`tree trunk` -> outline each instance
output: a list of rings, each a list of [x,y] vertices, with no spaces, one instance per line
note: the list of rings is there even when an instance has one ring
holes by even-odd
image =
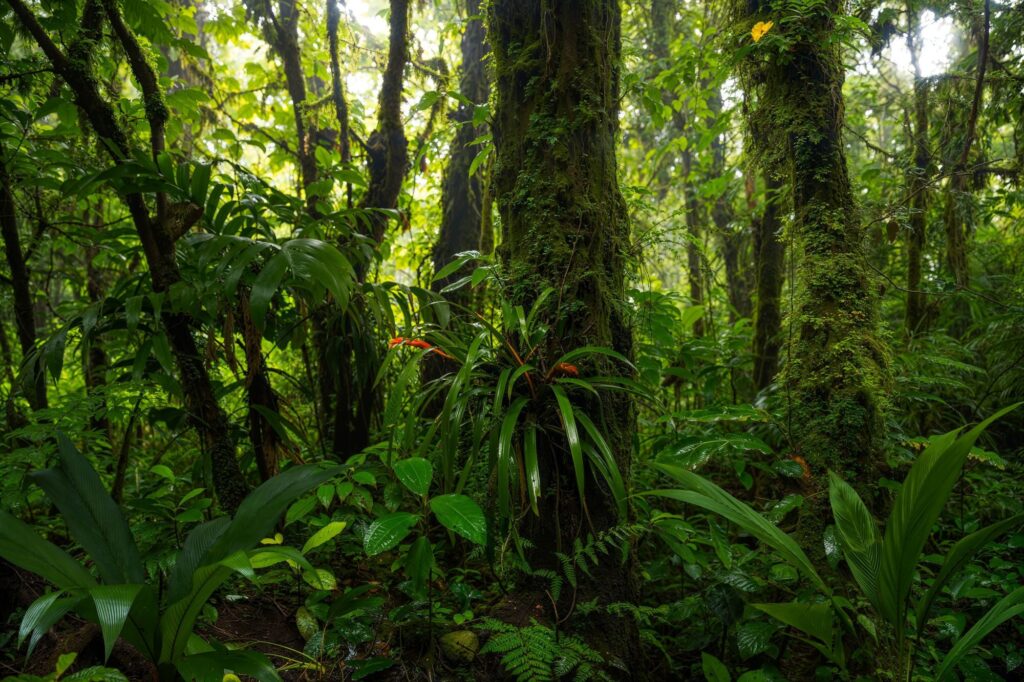
[[[402,185],[408,168],[408,142],[405,135],[401,109],[404,72],[408,57],[409,0],[390,0],[391,10],[388,59],[380,89],[377,127],[367,140],[365,148],[369,178],[369,185],[359,207],[365,210],[397,208]],[[368,446],[373,425],[381,404],[379,393],[373,385],[381,359],[381,350],[374,335],[359,327],[360,309],[355,309],[341,321],[337,344],[331,351],[336,361],[333,384],[335,390],[334,409],[328,413],[334,453],[344,458]],[[386,213],[375,211],[369,215],[370,234],[377,245],[383,241],[388,221]],[[370,262],[358,262],[356,267],[358,277],[363,280],[368,273]],[[349,305],[362,306],[361,301],[356,297]]]
[[[948,185],[944,215],[947,244],[947,264],[958,289],[966,289],[969,285],[969,271],[967,255],[967,224],[971,208],[969,200],[970,174],[968,163],[973,142],[982,99],[984,82],[988,59],[990,16],[990,0],[985,0],[982,31],[979,38],[977,76],[972,104],[965,129],[964,138],[960,153],[953,166]],[[963,318],[966,313],[965,306],[961,305],[958,317]]]
[[[926,241],[929,178],[931,159],[929,144],[929,85],[921,75],[917,42],[920,35],[917,24],[916,9],[908,2],[907,11],[908,17],[907,46],[914,70],[914,111],[912,128],[914,157],[908,180],[909,206],[909,233],[907,241],[907,290],[905,322],[908,335],[912,336],[925,330],[926,324],[926,301],[921,289],[922,281],[922,256]]]
[[[754,384],[759,391],[770,385],[777,373],[782,340],[781,335],[781,294],[784,277],[784,260],[785,248],[781,233],[781,202],[782,180],[769,173],[765,173],[765,196],[764,209],[760,217],[755,220],[755,280],[756,302],[754,317],[753,353],[754,357]]]
[[[442,195],[442,218],[438,237],[432,252],[434,271],[438,272],[460,252],[482,249],[484,231],[490,228],[485,201],[485,186],[483,168],[477,168],[471,176],[469,169],[482,147],[470,144],[488,131],[485,124],[473,125],[474,107],[462,103],[451,117],[456,129],[449,151],[449,160],[444,175]],[[462,40],[462,68],[460,84],[460,93],[475,105],[486,104],[489,96],[489,85],[485,61],[487,53],[485,29],[480,18],[472,18],[467,24]],[[471,290],[466,286],[445,296],[454,303],[465,306],[471,304]],[[467,273],[457,272],[432,284],[433,290],[438,291]],[[466,16],[476,17],[480,14],[479,0],[464,0]]]
[[[745,229],[733,229],[732,223],[735,215],[732,199],[730,181],[716,199],[711,211],[711,216],[720,242],[726,277],[726,288],[730,306],[729,315],[730,322],[750,316],[752,311],[750,269],[745,266],[746,248],[748,241],[748,235]],[[727,171],[726,164],[726,147],[721,135],[717,135],[711,142],[712,164],[709,181],[724,177]],[[716,92],[708,101],[708,106],[712,115],[707,122],[709,127],[716,125],[721,114],[722,106],[721,96]]]
[[[28,269],[20,243],[15,202],[10,178],[7,168],[8,159],[0,159],[0,226],[5,248],[6,259],[10,269],[14,303],[14,315],[18,340],[21,348],[23,361],[33,351],[36,341],[36,329]],[[48,405],[47,399],[45,363],[39,363],[37,370],[31,378],[32,386],[27,396],[33,410],[45,409]]]
[[[547,287],[557,291],[545,301],[539,317],[550,328],[533,362],[553,362],[562,352],[587,345],[607,346],[629,356],[633,340],[624,308],[625,253],[629,243],[628,215],[617,181],[616,158],[620,60],[620,14],[617,0],[494,0],[490,6],[489,39],[495,57],[497,96],[493,130],[497,153],[493,177],[503,235],[500,251],[510,283],[507,296],[528,310]],[[611,496],[592,474],[587,476],[585,500],[580,500],[563,436],[546,438],[538,436],[538,459],[545,484],[540,515],[523,530],[534,544],[529,560],[536,567],[556,566],[555,551],[570,551],[574,540],[603,532],[621,522]],[[599,400],[583,395],[573,396],[602,432],[624,477],[628,480],[637,417],[631,400],[625,393],[604,393]],[[634,600],[636,587],[630,564],[609,555],[580,582],[576,603],[597,598],[600,605]],[[631,664],[639,660],[635,625],[630,617],[618,618],[600,609],[588,623],[587,634],[597,647]],[[594,361],[580,373],[624,373],[624,368],[612,362]],[[557,408],[547,405],[533,416],[547,421]],[[627,676],[643,677],[642,669],[631,668]]]
[[[76,102],[98,136],[104,140],[115,164],[132,157],[132,149],[111,105],[102,97],[92,71],[90,54],[96,43],[90,34],[99,31],[105,15],[124,50],[147,103],[146,110],[153,154],[163,150],[163,127],[167,114],[152,67],[146,62],[140,46],[124,24],[114,0],[86,0],[82,22],[85,39],[74,41],[66,55],[56,46],[23,0],[7,0],[19,20],[41,48],[58,74],[73,91]],[[218,405],[211,380],[192,335],[190,317],[185,313],[165,311],[160,318],[178,368],[180,381],[190,419],[200,435],[205,453],[211,458],[214,488],[222,506],[233,513],[249,490],[237,461],[227,418]],[[147,260],[154,291],[163,293],[181,280],[174,242],[168,227],[167,196],[158,193],[156,220],[150,214],[143,195],[134,192],[123,195]]]
[[[821,536],[827,517],[827,469],[873,490],[882,465],[880,439],[882,426],[880,403],[888,351],[876,334],[876,290],[868,274],[861,245],[865,231],[858,218],[846,164],[842,135],[844,114],[841,94],[844,74],[839,43],[835,40],[836,20],[844,11],[841,0],[825,0],[784,28],[791,43],[789,50],[777,54],[755,49],[756,57],[745,64],[744,79],[748,94],[751,137],[764,161],[783,163],[792,193],[794,217],[792,228],[798,294],[789,324],[793,336],[782,374],[789,401],[789,435],[794,452],[805,458],[811,470],[801,518],[801,536],[817,557],[824,561]],[[751,22],[781,16],[785,2],[773,2],[776,13],[749,17]]]

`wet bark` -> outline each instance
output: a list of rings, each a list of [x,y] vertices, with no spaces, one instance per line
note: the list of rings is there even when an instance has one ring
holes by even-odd
[[[483,147],[470,144],[488,131],[485,124],[473,125],[473,106],[461,104],[451,117],[456,132],[449,149],[448,162],[444,175],[442,193],[442,219],[438,237],[432,252],[434,271],[438,272],[460,252],[482,249],[484,231],[490,228],[485,201],[485,180],[483,168],[477,168],[473,174],[469,173],[470,166]],[[485,60],[488,51],[483,23],[478,17],[467,22],[461,45],[462,67],[460,82],[460,93],[475,105],[486,104],[489,96],[489,86]],[[447,299],[456,304],[465,306],[471,304],[471,293],[468,286],[445,295]],[[436,292],[468,273],[461,270],[433,283],[432,287]],[[465,0],[465,11],[468,17],[477,17],[480,12],[479,0]]]
[[[383,241],[388,222],[388,215],[379,209],[397,210],[402,184],[408,169],[408,141],[405,135],[401,110],[404,70],[408,60],[409,0],[391,0],[391,9],[388,58],[380,89],[377,126],[367,140],[365,147],[369,185],[358,207],[370,211],[368,222],[370,236],[377,245]],[[354,308],[337,323],[340,327],[336,344],[325,345],[334,359],[333,388],[335,397],[332,410],[327,413],[333,452],[342,458],[358,452],[369,444],[372,429],[381,405],[381,399],[373,384],[381,358],[381,344],[374,335],[361,327],[363,301],[355,297],[350,304]],[[355,263],[358,279],[363,280],[367,276],[370,262]]]
[[[505,265],[511,302],[529,309],[544,289],[554,288],[557,293],[547,299],[539,316],[551,328],[534,361],[551,363],[564,351],[586,345],[606,346],[630,356],[633,340],[624,308],[625,253],[629,242],[628,215],[617,183],[616,154],[620,61],[620,15],[617,0],[574,1],[496,0],[490,4],[489,39],[495,58],[497,96],[493,130],[497,153],[493,178],[503,237],[499,253]],[[547,437],[538,434],[538,457],[543,488],[540,518],[531,516],[523,531],[535,545],[528,558],[534,567],[554,567],[554,552],[570,549],[574,540],[606,531],[620,522],[613,499],[593,474],[586,477],[585,499],[580,499],[563,435]],[[636,418],[632,402],[625,394],[606,392],[598,399],[576,394],[572,399],[600,428],[624,477],[628,480]],[[630,617],[620,618],[600,610],[582,624],[585,634],[596,647],[631,664],[624,677],[642,678],[635,625]],[[580,581],[575,603],[597,598],[600,605],[635,599],[636,585],[630,561],[613,552]],[[617,363],[592,360],[579,368],[581,373],[625,372]],[[547,404],[530,417],[550,426],[554,435],[561,427],[550,423],[558,408]],[[558,607],[562,615],[571,610],[568,595]]]
[[[990,0],[984,0],[983,24],[979,40],[976,82],[970,111],[965,128],[964,137],[960,152],[952,167],[946,194],[946,201],[944,209],[944,221],[947,244],[947,265],[957,287],[963,289],[969,287],[968,240],[968,218],[971,211],[969,194],[971,175],[968,165],[982,99],[986,70],[988,62],[990,17]],[[961,319],[967,312],[961,304],[959,312]]]
[[[177,366],[188,413],[200,436],[205,453],[211,458],[214,488],[222,506],[231,513],[247,494],[248,488],[237,461],[227,419],[217,402],[212,383],[192,334],[190,317],[184,313],[165,311],[160,318]],[[92,72],[90,54],[95,40],[76,41],[65,55],[54,43],[23,0],[7,0],[18,19],[40,47],[58,74],[72,90],[77,104],[96,133],[104,142],[115,164],[131,157],[131,145],[111,106],[101,95]],[[105,16],[126,54],[144,98],[153,154],[163,149],[163,129],[168,113],[159,92],[155,74],[143,55],[140,47],[121,19],[117,5],[111,0],[87,0],[83,13],[84,32],[100,26]],[[166,196],[157,194],[157,217],[151,216],[143,194],[132,192],[123,196],[143,248],[154,291],[164,292],[181,279],[175,256],[175,244],[167,225],[168,215]]]
[[[748,230],[741,228],[734,228],[733,223],[735,215],[729,184],[716,199],[711,211],[711,217],[719,239],[725,272],[727,293],[730,306],[729,315],[730,322],[750,316],[752,311],[751,292],[752,283],[751,270],[746,264],[748,262],[747,250],[749,239]],[[725,142],[720,135],[713,139],[710,146],[712,153],[712,163],[709,180],[714,180],[723,177],[726,173],[726,149]],[[721,113],[722,105],[721,97],[717,93],[708,100],[708,106],[712,115],[708,122],[709,127],[715,125]]]
[[[781,180],[770,173],[765,173],[765,200],[763,212],[754,222],[755,280],[756,302],[754,310],[754,335],[753,340],[754,372],[753,377],[756,388],[761,391],[772,383],[778,371],[780,349],[782,345],[781,330],[782,321],[781,296],[784,277],[784,261],[785,247],[782,237],[781,205],[783,185]]]
[[[913,164],[908,173],[907,187],[909,198],[909,232],[907,240],[907,288],[905,321],[907,334],[912,336],[926,330],[926,301],[921,289],[922,279],[922,260],[926,234],[931,155],[929,143],[929,84],[922,76],[919,63],[918,41],[920,36],[915,8],[907,3],[908,27],[906,40],[914,71],[914,107],[911,128],[913,156]]]
[[[17,336],[22,353],[23,361],[34,349],[37,338],[35,315],[31,292],[30,275],[21,245],[16,208],[11,179],[7,167],[7,159],[0,159],[0,231],[3,239],[6,258],[11,274],[11,284],[13,291],[13,310]],[[48,406],[44,366],[41,363],[31,380],[27,397],[32,410],[44,409]]]

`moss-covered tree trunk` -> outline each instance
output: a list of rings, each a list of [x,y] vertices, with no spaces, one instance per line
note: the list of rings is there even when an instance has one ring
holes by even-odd
[[[774,2],[748,18],[749,22],[774,20],[777,33],[761,43],[748,60],[744,77],[748,93],[752,139],[766,164],[779,163],[791,191],[793,205],[792,242],[795,249],[797,296],[788,321],[793,341],[785,356],[782,378],[789,400],[789,432],[793,450],[808,462],[811,472],[801,521],[808,546],[821,548],[821,533],[827,517],[827,469],[874,487],[881,461],[881,385],[887,351],[876,334],[876,290],[868,274],[862,251],[864,232],[856,210],[843,147],[843,65],[836,18],[844,12],[841,0],[826,0],[804,10],[795,21],[780,24],[784,2]],[[782,41],[786,49],[779,50],[773,41]]]
[[[754,308],[754,332],[753,343],[754,369],[753,375],[755,387],[759,390],[766,388],[774,379],[778,370],[780,348],[782,343],[781,332],[782,316],[781,295],[784,278],[784,260],[785,248],[780,231],[782,224],[781,216],[780,195],[783,186],[781,180],[770,173],[765,173],[765,198],[763,211],[755,221],[754,228],[755,283],[756,301]]]
[[[541,319],[550,329],[534,362],[553,362],[562,352],[587,345],[607,346],[629,356],[633,342],[624,307],[625,256],[629,241],[628,217],[617,179],[616,154],[620,59],[620,13],[617,0],[494,0],[490,7],[489,39],[495,59],[497,98],[493,129],[497,155],[493,178],[503,237],[500,251],[509,283],[508,297],[528,309],[546,288],[556,290],[544,304]],[[554,434],[538,442],[542,481],[546,481],[539,518],[523,529],[535,545],[530,557],[532,565],[555,567],[554,551],[570,551],[574,540],[609,529],[620,522],[611,496],[592,474],[586,475],[585,514],[578,493],[565,437]],[[628,481],[636,419],[632,401],[622,393],[605,393],[598,399],[583,394],[571,396],[602,430],[621,472]],[[587,576],[582,576],[576,604],[597,598],[600,605],[633,600],[635,586],[629,567],[615,551]],[[632,621],[600,610],[588,622],[587,632],[593,644],[628,662],[636,662],[637,639]],[[581,374],[625,371],[621,366],[591,360],[579,367]],[[558,411],[553,404],[537,412],[536,418],[549,421]],[[642,670],[631,668],[630,673],[642,677]]]

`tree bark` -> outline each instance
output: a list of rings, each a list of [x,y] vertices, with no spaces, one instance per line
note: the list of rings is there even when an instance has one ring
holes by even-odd
[[[726,276],[726,288],[730,306],[729,315],[730,322],[750,316],[752,311],[750,269],[744,265],[749,235],[745,229],[733,229],[732,223],[735,215],[729,183],[717,197],[711,211],[711,216],[719,239]],[[709,181],[724,177],[727,171],[726,164],[726,145],[721,135],[716,135],[710,145],[712,152],[712,163]],[[716,92],[708,101],[708,106],[712,115],[708,121],[708,126],[715,126],[721,114],[722,102],[721,95]]]
[[[968,169],[968,162],[972,147],[983,94],[984,82],[988,60],[990,17],[990,0],[984,0],[983,23],[978,49],[977,76],[971,109],[966,123],[963,143],[959,154],[952,167],[947,189],[944,217],[947,245],[947,264],[958,289],[966,289],[969,285],[969,267],[967,255],[967,216],[970,211],[968,199],[971,175]],[[961,305],[961,314],[966,312]]]
[[[910,53],[915,74],[914,81],[914,111],[912,128],[914,157],[908,180],[909,206],[909,233],[907,241],[907,289],[905,322],[907,333],[912,336],[926,330],[926,303],[921,289],[922,279],[922,256],[926,240],[929,176],[931,157],[929,145],[929,85],[921,75],[916,42],[919,36],[914,9],[908,4],[908,15],[910,19],[907,35],[907,46]]]
[[[442,218],[438,237],[432,252],[434,271],[438,272],[460,252],[482,249],[484,231],[491,228],[485,199],[485,182],[483,168],[477,168],[473,174],[469,173],[470,166],[483,147],[470,144],[488,131],[485,124],[473,125],[473,106],[461,104],[451,117],[456,129],[449,151],[449,160],[444,175],[442,191]],[[490,91],[485,59],[488,51],[484,26],[480,18],[472,18],[467,23],[461,42],[462,66],[460,85],[460,93],[475,105],[486,104]],[[471,292],[468,286],[445,295],[453,303],[465,306],[471,304]],[[432,289],[438,291],[465,274],[460,271],[432,283]],[[478,17],[480,10],[480,0],[463,0],[467,17]]]
[[[781,233],[781,193],[783,189],[782,180],[769,173],[765,173],[765,202],[761,216],[755,220],[755,280],[756,302],[754,317],[753,353],[754,357],[754,384],[759,391],[770,385],[778,372],[779,354],[782,343],[781,332],[782,317],[781,306],[781,294],[784,277],[784,260],[785,248]]]
[[[609,347],[630,356],[633,339],[624,308],[625,255],[630,240],[626,207],[618,185],[616,163],[620,60],[620,14],[617,0],[494,0],[490,6],[488,34],[495,61],[497,97],[493,128],[497,154],[493,178],[503,237],[500,251],[510,285],[506,295],[529,310],[541,293],[551,287],[557,292],[546,300],[539,317],[550,328],[533,362],[553,362],[562,352],[588,344]],[[546,488],[540,501],[541,514],[523,530],[534,544],[530,565],[547,568],[556,564],[555,551],[570,551],[574,539],[603,532],[620,522],[611,496],[592,474],[587,476],[585,499],[580,499],[563,437],[538,435],[538,458]],[[623,475],[628,481],[636,416],[631,399],[624,393],[603,393],[600,399],[576,395],[577,403],[600,428]],[[636,586],[630,563],[606,556],[587,578],[581,575],[577,603],[597,598],[601,605],[635,599]],[[588,636],[600,649],[634,665],[639,659],[635,625],[630,617],[620,618],[601,610],[585,624]],[[578,371],[620,374],[626,370],[613,362],[593,361]],[[553,405],[539,408],[534,418],[549,421],[558,410]],[[644,672],[633,666],[625,676],[639,678]]]
[[[409,0],[390,0],[391,9],[388,58],[380,89],[377,126],[368,139],[365,149],[370,184],[359,205],[361,209],[372,211],[368,218],[370,235],[376,245],[383,241],[388,222],[388,215],[379,209],[397,209],[402,185],[408,168],[408,142],[405,135],[401,109],[404,71],[408,58]],[[373,384],[380,361],[380,349],[374,336],[361,329],[359,320],[361,301],[356,297],[351,303],[353,314],[344,316],[336,345],[326,346],[336,360],[333,382],[335,397],[332,411],[328,412],[333,452],[342,458],[360,451],[368,445],[375,418],[380,409],[381,399]],[[367,276],[370,263],[361,261],[355,264],[358,278],[362,280]]]
[[[15,202],[12,186],[12,181],[7,168],[8,159],[0,159],[0,230],[4,241],[6,259],[10,269],[14,303],[14,314],[17,336],[21,348],[23,362],[34,349],[37,337],[34,309],[32,299],[29,272],[21,246]],[[46,373],[44,363],[40,363],[31,380],[32,384],[27,396],[30,405],[33,410],[47,409]]]
[[[788,428],[793,451],[804,457],[811,470],[801,518],[801,536],[822,562],[821,537],[827,513],[827,469],[873,489],[883,464],[881,448],[883,388],[888,352],[876,333],[876,288],[869,277],[861,248],[864,232],[857,215],[842,140],[844,116],[842,93],[844,73],[839,43],[835,41],[836,19],[844,12],[841,0],[825,0],[782,29],[791,42],[789,50],[775,54],[755,49],[742,74],[748,94],[751,139],[768,170],[776,162],[783,164],[792,195],[794,220],[791,226],[795,251],[797,296],[789,322],[792,337],[782,376],[788,399]],[[780,17],[784,2],[771,3],[776,12],[749,16],[750,22]]]
[[[214,487],[222,506],[233,513],[249,490],[238,464],[227,418],[219,406],[207,371],[192,334],[190,317],[184,313],[165,311],[160,317],[178,368],[187,410],[200,435],[205,452],[211,458]],[[116,165],[131,157],[131,146],[111,106],[101,95],[92,72],[89,54],[96,41],[92,40],[75,41],[67,56],[56,46],[23,0],[7,0],[19,20],[40,47],[58,74],[71,88],[77,104],[96,133],[103,140]],[[167,110],[160,95],[152,69],[141,55],[141,49],[121,20],[118,8],[112,0],[87,0],[83,12],[83,32],[99,26],[105,14],[126,53],[146,102],[146,111],[150,126],[152,150],[156,153],[163,148],[162,132]],[[157,198],[157,218],[153,220],[142,194],[132,192],[123,195],[147,260],[154,291],[165,292],[181,279],[176,259],[174,242],[166,226],[166,199]]]

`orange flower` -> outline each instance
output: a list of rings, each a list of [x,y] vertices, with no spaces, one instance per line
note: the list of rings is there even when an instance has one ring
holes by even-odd
[[[434,352],[450,360],[455,360],[454,357],[440,349],[421,339],[407,339],[403,337],[395,337],[388,342],[388,350],[392,349],[397,346],[402,345],[406,345],[426,351],[430,352]]]
[[[579,370],[575,365],[567,363],[557,363],[550,374],[555,377],[556,375],[578,377],[579,375]]]
[[[802,456],[798,455],[792,455],[789,459],[799,464],[803,472],[802,478],[805,480],[810,480],[811,476],[811,470],[807,462]]]

